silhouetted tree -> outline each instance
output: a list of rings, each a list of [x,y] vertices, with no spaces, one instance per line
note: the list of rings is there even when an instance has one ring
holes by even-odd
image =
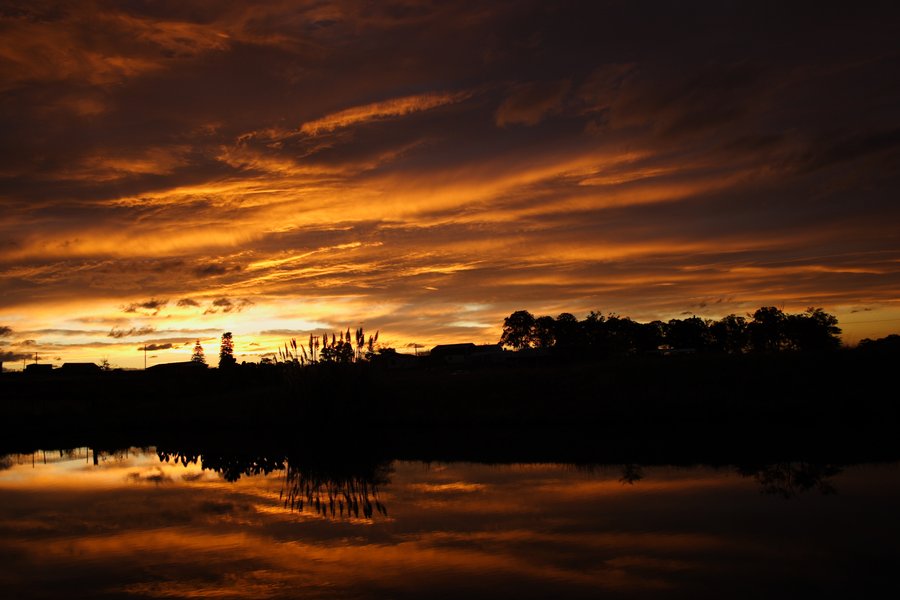
[[[561,313],[556,319],[554,323],[555,345],[559,348],[566,349],[573,348],[581,344],[581,330],[577,318],[570,313]]]
[[[504,320],[502,333],[500,341],[502,345],[511,347],[517,349],[521,349],[529,347],[532,341],[535,324],[535,318],[530,312],[523,310],[513,312],[509,317]]]
[[[202,346],[198,338],[194,347],[193,352],[191,359],[191,362],[207,365]]]
[[[775,307],[762,307],[753,314],[753,320],[747,325],[751,348],[758,352],[771,352],[781,350],[785,343],[785,315],[781,310]]]
[[[708,325],[704,320],[695,316],[684,319],[673,319],[668,322],[668,328],[666,340],[671,347],[681,349],[691,349],[699,351],[703,351],[707,349],[710,344],[711,338]]]
[[[233,340],[231,332],[225,332],[222,336],[220,345],[219,362],[219,369],[226,369],[236,366],[236,361],[233,355]]]
[[[891,334],[886,337],[875,339],[866,338],[860,341],[858,348],[860,351],[868,353],[891,354],[900,354],[900,335],[896,334]]]
[[[616,356],[623,356],[633,354],[637,351],[636,341],[639,336],[640,324],[627,317],[620,317],[617,315],[609,315],[605,322],[607,353]]]
[[[732,354],[738,354],[744,352],[749,341],[747,320],[744,317],[731,314],[711,324],[709,328],[711,337],[712,348],[716,351]]]
[[[591,311],[584,320],[580,322],[580,325],[585,345],[590,348],[593,353],[602,353],[607,345],[605,323],[606,319],[599,311]]]
[[[655,320],[645,324],[636,323],[635,332],[635,346],[637,351],[643,353],[656,351],[666,342],[666,338],[668,327],[666,323],[658,320]]]
[[[549,316],[542,316],[535,319],[531,339],[532,343],[535,347],[544,348],[550,348],[556,344],[555,322],[553,318]]]
[[[821,308],[810,307],[803,314],[786,316],[785,325],[785,335],[787,344],[792,350],[807,351],[825,351],[834,350],[840,347],[839,335],[842,331],[837,325],[838,321],[836,317],[827,313]]]
[[[596,311],[592,311],[581,323],[582,330],[584,335],[585,343],[591,353],[600,356],[621,356],[634,353],[636,349],[635,340],[638,336],[637,332],[641,325],[628,318],[624,318],[612,313],[606,316]]]
[[[840,344],[838,319],[819,308],[811,308],[799,315],[787,315],[776,307],[761,307],[752,316],[752,320],[731,314],[718,321],[707,320],[694,316],[684,319],[673,319],[666,323],[655,321],[644,324],[611,313],[606,316],[594,310],[580,323],[571,313],[562,313],[555,320],[546,316],[535,318],[527,310],[516,311],[504,320],[501,344],[518,349],[530,347],[554,348],[554,352],[572,355],[575,350],[597,357],[620,356],[654,351],[664,344],[680,349],[691,349],[702,352],[712,351],[733,354],[748,352],[773,352],[785,350],[819,351],[839,348]],[[863,346],[875,347],[869,339]]]

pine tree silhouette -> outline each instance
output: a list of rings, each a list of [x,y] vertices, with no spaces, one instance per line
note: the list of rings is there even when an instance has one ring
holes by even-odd
[[[191,362],[200,363],[206,365],[206,361],[203,349],[198,338],[194,347],[193,352],[191,359]]]

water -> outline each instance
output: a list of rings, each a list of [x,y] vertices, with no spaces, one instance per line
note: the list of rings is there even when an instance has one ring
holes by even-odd
[[[759,597],[836,596],[897,593],[900,469],[897,464],[830,466],[787,464],[750,468],[603,466],[394,462],[345,469],[312,465],[238,461],[222,457],[181,457],[134,449],[106,454],[83,450],[6,456],[0,464],[0,594],[3,598],[578,598]]]

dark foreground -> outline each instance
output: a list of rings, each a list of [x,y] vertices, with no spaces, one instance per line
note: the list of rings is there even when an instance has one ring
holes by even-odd
[[[667,357],[573,364],[536,364],[464,370],[445,368],[399,371],[364,368],[196,373],[189,377],[151,377],[144,373],[105,373],[101,378],[37,379],[5,376],[0,384],[4,406],[0,455],[0,589],[16,598],[460,598],[764,598],[895,596],[900,590],[895,575],[900,558],[898,409],[892,385],[893,358],[840,353],[821,356]]]
[[[441,367],[403,371],[377,369],[367,365],[299,369],[208,371],[186,375],[151,376],[149,372],[111,372],[98,377],[29,378],[20,374],[4,374],[0,381],[3,412],[1,452],[26,452],[38,448],[152,446],[198,447],[222,449],[271,448],[279,452],[320,445],[317,440],[330,440],[333,451],[354,455],[361,451],[387,459],[523,461],[685,463],[733,463],[751,459],[817,458],[851,460],[891,459],[899,457],[896,430],[900,422],[894,373],[897,357],[847,351],[822,355],[690,356],[655,357],[558,364],[531,364],[471,369]]]

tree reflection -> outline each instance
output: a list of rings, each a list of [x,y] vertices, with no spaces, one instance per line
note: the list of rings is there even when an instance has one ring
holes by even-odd
[[[785,499],[789,499],[803,493],[815,490],[821,494],[834,494],[838,491],[829,479],[842,472],[842,468],[833,465],[804,462],[783,462],[757,467],[738,467],[738,473],[744,477],[753,477],[760,485],[761,493],[780,496]]]
[[[623,464],[621,467],[621,471],[622,475],[619,480],[623,484],[633,485],[634,483],[643,479],[644,475],[643,469],[640,465],[634,464]]]
[[[775,463],[737,466],[736,471],[741,477],[753,477],[759,485],[761,493],[789,499],[806,492],[815,491],[823,495],[836,494],[837,490],[830,479],[842,472],[844,468],[829,464],[806,462],[781,462]],[[633,485],[645,479],[644,466],[636,463],[627,463],[619,465],[621,475],[618,480],[622,485]],[[592,471],[603,464],[578,466],[579,470]]]

